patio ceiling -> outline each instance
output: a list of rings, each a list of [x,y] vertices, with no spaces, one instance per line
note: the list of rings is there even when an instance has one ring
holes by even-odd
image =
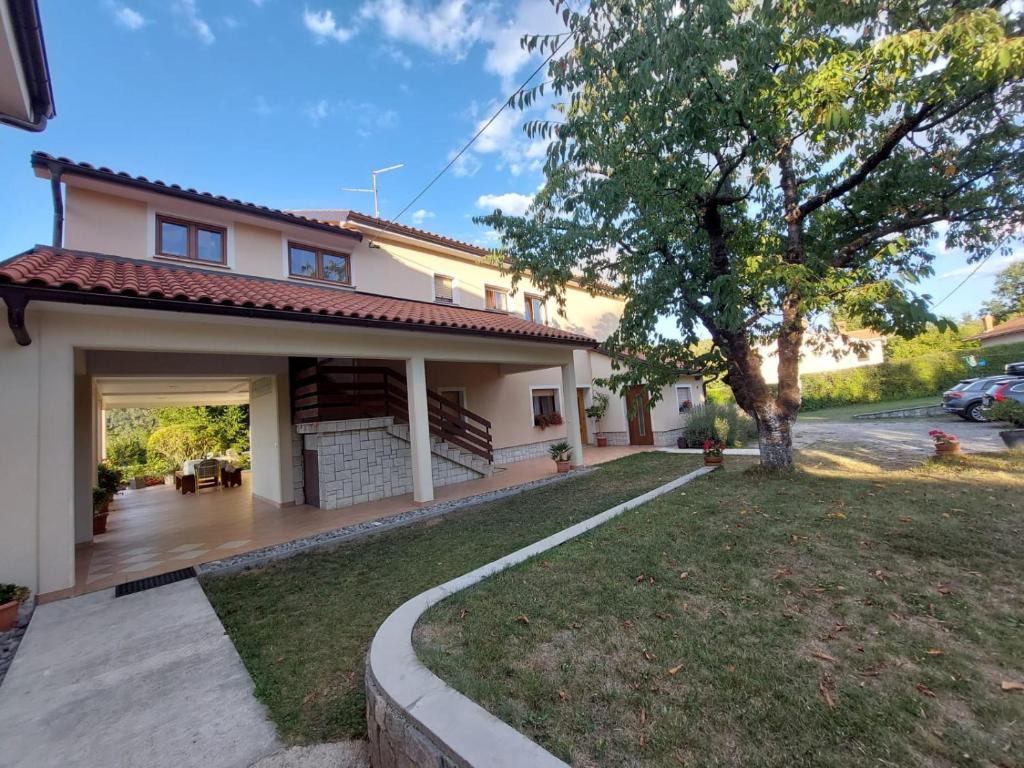
[[[97,390],[104,409],[207,405],[240,405],[249,403],[249,377],[162,377],[101,377],[96,379]]]

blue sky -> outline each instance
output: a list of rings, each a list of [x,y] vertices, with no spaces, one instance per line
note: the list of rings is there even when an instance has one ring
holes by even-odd
[[[372,169],[404,162],[405,168],[381,177],[381,213],[386,217],[396,215],[540,61],[521,52],[518,41],[523,33],[554,33],[562,28],[547,0],[481,3],[470,0],[358,0],[354,2],[269,0],[40,0],[58,115],[43,134],[0,130],[0,211],[0,259],[49,239],[51,210],[48,185],[32,176],[28,155],[35,149],[275,207],[349,207],[372,212],[371,197],[342,191],[342,187],[367,187]],[[489,233],[470,219],[497,206],[511,212],[524,205],[543,179],[538,170],[543,147],[521,134],[522,114],[508,110],[469,152],[401,221],[483,245],[492,244]],[[1007,260],[998,255],[939,308],[944,313],[974,312],[990,292],[994,274]],[[935,277],[922,287],[938,299],[953,289],[970,268],[961,254],[940,252]],[[527,117],[543,117],[543,105]]]

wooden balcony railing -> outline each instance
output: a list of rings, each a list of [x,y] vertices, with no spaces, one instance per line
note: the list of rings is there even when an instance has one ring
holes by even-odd
[[[408,386],[405,375],[385,366],[346,365],[329,360],[321,360],[296,367],[292,373],[292,397],[293,419],[295,423],[393,416],[396,423],[409,423]],[[436,391],[427,389],[427,408],[430,433],[459,448],[493,463],[493,453],[490,422]]]

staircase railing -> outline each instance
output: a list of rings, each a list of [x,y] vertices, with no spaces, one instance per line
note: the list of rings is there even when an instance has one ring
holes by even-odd
[[[293,418],[295,423],[393,416],[396,423],[409,423],[407,378],[389,367],[344,364],[322,360],[297,367],[292,374],[292,396]],[[490,422],[436,391],[427,388],[427,408],[430,433],[448,443],[493,463],[493,452]]]

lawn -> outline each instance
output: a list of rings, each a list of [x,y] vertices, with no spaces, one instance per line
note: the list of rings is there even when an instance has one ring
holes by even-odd
[[[497,576],[434,607],[416,629],[419,658],[456,688],[575,766],[1024,766],[1024,692],[1011,688],[1024,682],[1024,601],[1021,597],[1024,455],[982,455],[894,471],[822,453],[805,452],[800,472],[782,478],[765,477],[740,458],[727,460],[727,468],[623,516],[577,540]]]
[[[857,415],[882,411],[941,405],[942,400],[940,395],[894,401],[856,404],[812,411],[801,411],[799,417],[800,421],[850,421]]]
[[[647,452],[599,466],[594,472],[466,510],[441,519],[343,546],[333,551],[298,556],[250,573],[203,579],[204,588],[255,682],[257,696],[266,704],[282,738],[295,744],[365,737],[363,662],[373,636],[384,619],[406,599],[677,477],[699,466],[700,457]]]

